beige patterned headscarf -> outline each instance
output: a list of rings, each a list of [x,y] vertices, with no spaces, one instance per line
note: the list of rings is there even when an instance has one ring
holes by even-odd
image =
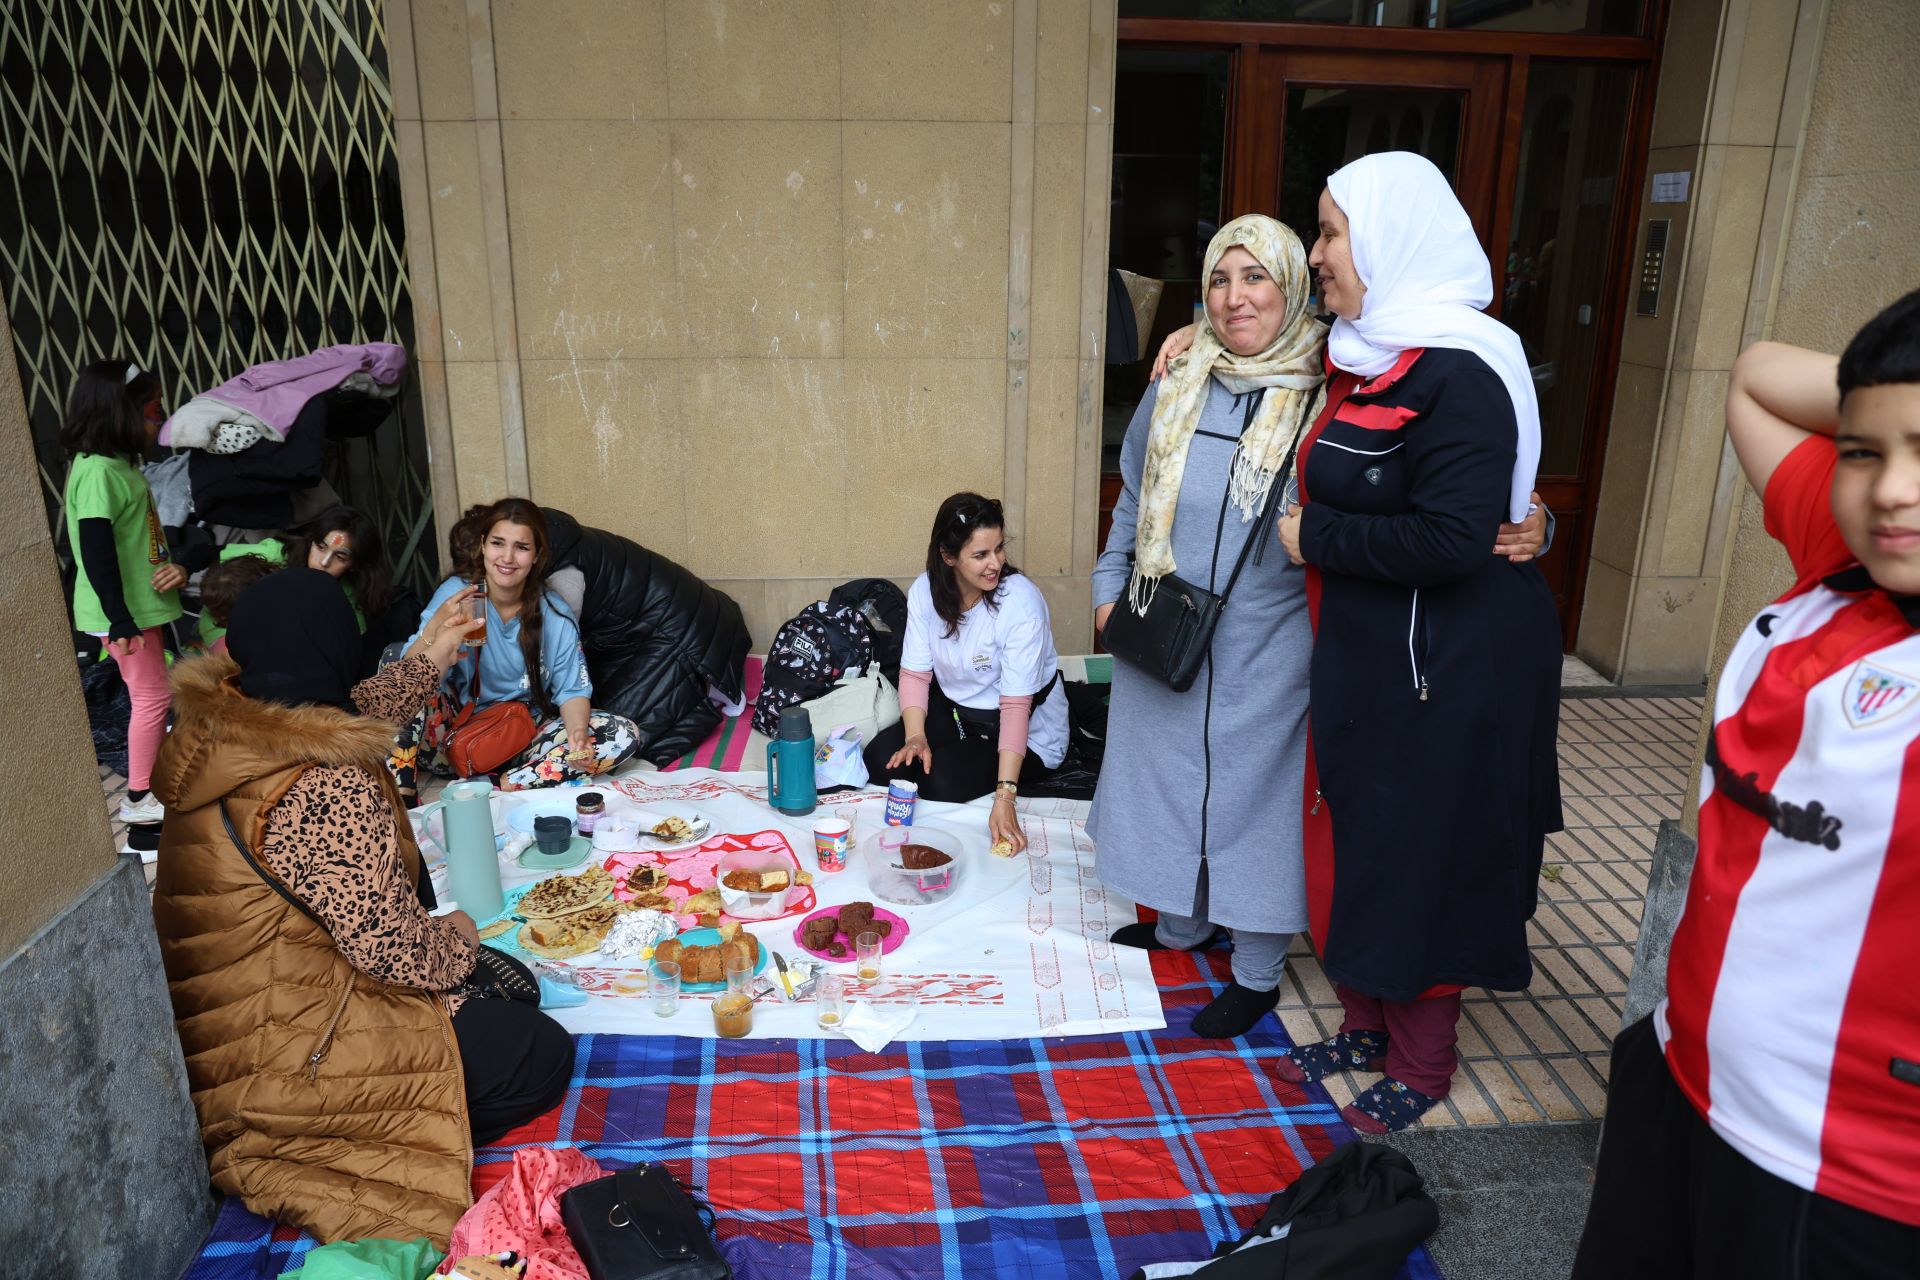
[[[1203,318],[1189,351],[1171,363],[1158,394],[1150,426],[1137,516],[1135,569],[1128,591],[1135,610],[1145,611],[1159,578],[1175,570],[1171,534],[1189,446],[1202,414],[1211,379],[1237,394],[1267,388],[1254,420],[1242,436],[1231,463],[1229,497],[1245,524],[1256,516],[1295,438],[1316,417],[1324,397],[1323,347],[1328,327],[1307,314],[1309,275],[1305,251],[1294,232],[1265,215],[1245,215],[1223,226],[1209,244],[1200,281],[1204,290],[1222,256],[1234,246],[1244,247],[1267,271],[1283,293],[1286,308],[1282,328],[1273,343],[1257,354],[1242,357],[1228,350]]]

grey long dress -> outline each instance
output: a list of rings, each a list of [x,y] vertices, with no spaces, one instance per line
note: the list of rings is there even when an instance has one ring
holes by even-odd
[[[1259,565],[1249,559],[1217,627],[1210,661],[1189,691],[1179,694],[1118,658],[1114,664],[1108,743],[1087,827],[1096,838],[1098,872],[1107,886],[1139,903],[1233,928],[1269,933],[1297,932],[1307,927],[1301,830],[1311,635],[1304,575],[1274,538]],[[1190,446],[1172,533],[1177,574],[1194,583],[1221,590],[1253,526],[1226,502],[1230,463],[1243,426],[1245,403],[1214,381]],[[1136,511],[1155,390],[1151,388],[1130,423],[1121,454],[1122,487],[1108,540],[1092,576],[1095,607],[1119,599],[1126,592],[1134,552]]]

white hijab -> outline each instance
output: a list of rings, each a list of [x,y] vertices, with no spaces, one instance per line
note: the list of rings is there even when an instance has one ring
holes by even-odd
[[[1328,341],[1328,352],[1336,367],[1364,376],[1383,374],[1406,349],[1441,347],[1472,351],[1498,374],[1511,397],[1519,435],[1510,493],[1510,520],[1525,520],[1540,453],[1540,426],[1536,392],[1521,341],[1513,331],[1481,310],[1493,300],[1490,264],[1468,216],[1440,171],[1426,158],[1406,151],[1368,155],[1343,167],[1328,178],[1327,189],[1348,220],[1352,263],[1366,291],[1358,320],[1335,319]]]

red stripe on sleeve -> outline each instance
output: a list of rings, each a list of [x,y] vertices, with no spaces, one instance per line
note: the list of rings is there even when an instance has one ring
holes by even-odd
[[[1920,1062],[1920,1024],[1911,993],[1915,970],[1920,967],[1920,851],[1920,742],[1909,743],[1903,762],[1898,803],[1881,876],[1874,895],[1838,1032],[1821,1141],[1821,1170],[1815,1191],[1875,1214],[1920,1227],[1920,1171],[1913,1154],[1920,1149],[1920,1085],[1894,1079],[1889,1071],[1894,1057]]]
[[[1369,430],[1397,430],[1417,415],[1418,410],[1410,407],[1364,404],[1356,404],[1349,401],[1343,404],[1335,416],[1336,421]]]

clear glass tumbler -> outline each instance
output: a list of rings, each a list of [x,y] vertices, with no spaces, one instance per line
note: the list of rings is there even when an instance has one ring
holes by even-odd
[[[859,934],[856,940],[856,974],[863,981],[877,980],[881,975],[882,939],[879,933],[870,931]]]
[[[654,962],[648,970],[649,993],[652,999],[655,1014],[660,1017],[671,1017],[677,1013],[682,980],[680,965],[676,962]]]
[[[753,998],[751,992],[752,965],[738,959],[729,959],[726,968],[727,991],[714,997],[711,1006],[716,1034],[723,1038],[743,1038],[751,1033],[753,1017]]]
[[[838,975],[822,974],[816,981],[815,992],[816,1016],[818,1025],[823,1029],[838,1029],[842,1024],[846,1013],[847,992],[845,979]]]

